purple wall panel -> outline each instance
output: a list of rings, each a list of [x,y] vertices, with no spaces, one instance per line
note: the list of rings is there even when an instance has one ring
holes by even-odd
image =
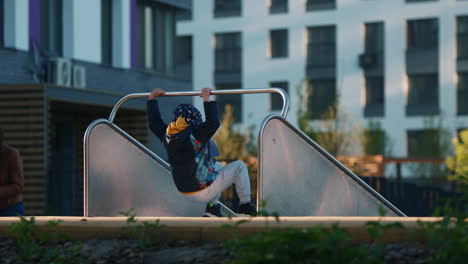
[[[32,50],[33,48],[33,44],[36,48],[40,49],[40,0],[29,0],[29,38],[30,40],[29,45],[29,49]]]

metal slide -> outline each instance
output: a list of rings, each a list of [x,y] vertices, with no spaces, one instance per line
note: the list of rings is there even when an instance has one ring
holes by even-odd
[[[93,121],[87,131],[86,166],[87,179],[85,185],[85,216],[121,216],[119,212],[134,208],[137,216],[201,216],[205,205],[191,201],[178,192],[173,182],[169,165],[128,135],[114,124],[104,119]]]
[[[307,136],[287,122],[283,117],[273,115],[266,118],[260,131],[259,142],[258,205],[260,201],[266,201],[266,211],[275,212],[282,216],[379,216],[379,206],[387,210],[387,216],[406,216],[402,212],[363,181]]]
[[[259,134],[259,164],[257,205],[266,200],[266,211],[276,212],[283,216],[377,216],[379,206],[387,209],[389,216],[404,216],[404,214],[309,138],[285,120],[289,107],[289,96],[281,89],[275,88],[259,89],[218,90],[212,91],[213,95],[231,94],[278,93],[283,97],[283,107],[280,116],[276,115],[270,116],[264,121]],[[84,216],[120,216],[119,212],[134,208],[137,216],[200,216],[203,212],[205,204],[194,202],[178,192],[173,182],[168,164],[114,124],[113,121],[120,106],[129,99],[147,97],[148,93],[128,94],[116,104],[108,119],[99,119],[90,124],[85,134],[84,143]],[[167,92],[165,96],[193,96],[200,95],[200,91]],[[233,213],[230,209],[222,205],[225,214]]]
[[[126,95],[114,107],[108,120],[104,119],[97,120],[90,124],[85,134],[84,141],[84,216],[120,216],[120,212],[134,208],[137,216],[201,216],[204,211],[205,204],[193,201],[178,192],[174,184],[171,174],[169,164],[152,152],[113,123],[118,110],[125,101],[134,98],[148,97],[148,93]],[[287,95],[283,90],[275,88],[250,89],[211,91],[213,95],[252,93],[279,93],[284,99],[283,112],[286,117],[289,101]],[[192,91],[188,92],[167,92],[165,96],[191,96],[200,95],[200,91]],[[222,211],[226,215],[230,214],[235,215],[233,211],[222,204]]]

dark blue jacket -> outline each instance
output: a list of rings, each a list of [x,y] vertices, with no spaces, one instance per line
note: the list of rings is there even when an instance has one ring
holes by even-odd
[[[205,122],[203,122],[197,127],[193,129],[189,127],[178,134],[172,135],[166,135],[167,125],[162,121],[157,99],[147,101],[147,113],[150,130],[162,141],[167,151],[169,163],[171,167],[173,179],[178,190],[183,193],[189,193],[199,191],[207,186],[201,186],[196,177],[196,172],[198,164],[194,161],[195,156],[195,152],[190,138],[190,134],[203,145],[207,144],[218,129],[220,124],[218,116],[216,102],[204,102],[205,118]]]

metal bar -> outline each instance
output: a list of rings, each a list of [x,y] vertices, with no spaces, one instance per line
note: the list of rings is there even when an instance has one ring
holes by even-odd
[[[237,217],[237,214],[228,207],[219,201],[218,202],[220,203],[221,209],[222,210],[228,214],[228,217],[232,216],[233,217]]]
[[[84,217],[89,217],[89,202],[88,198],[89,188],[89,180],[88,167],[89,163],[88,159],[89,139],[93,129],[99,124],[103,124],[107,125],[113,129],[153,159],[157,162],[164,166],[166,169],[170,170],[170,165],[164,160],[150,150],[123,130],[108,120],[104,119],[99,119],[92,122],[88,127],[84,135],[83,147],[84,147],[84,185],[83,191],[84,195],[83,212]],[[222,209],[233,216],[238,216],[232,210],[225,205],[220,202]]]
[[[311,139],[301,131],[293,126],[282,117],[277,115],[269,115],[264,120],[260,129],[258,139],[258,164],[262,164],[262,152],[261,147],[263,143],[263,138],[262,136],[266,125],[269,121],[273,119],[277,119],[281,121],[298,134],[303,139],[312,146],[331,162],[345,173],[352,179],[367,191],[391,210],[400,216],[406,216],[406,215],[371,187],[362,180],[335,158],[319,145]],[[262,210],[261,206],[262,202],[261,200],[263,196],[262,181],[262,176],[261,168],[263,166],[258,166],[257,173],[257,210]]]
[[[277,93],[281,95],[283,100],[283,105],[281,113],[281,116],[286,117],[289,110],[290,103],[288,94],[282,88],[271,88],[249,89],[242,89],[220,90],[212,90],[211,95],[237,94],[244,94],[267,93]],[[112,110],[108,120],[111,122],[113,122],[118,111],[121,105],[125,102],[130,99],[137,98],[141,98],[148,97],[151,93],[133,93],[125,96],[117,102]],[[201,91],[184,91],[180,92],[166,92],[164,96],[197,96],[201,95]]]

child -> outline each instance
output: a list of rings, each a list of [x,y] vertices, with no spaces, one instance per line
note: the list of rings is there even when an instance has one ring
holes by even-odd
[[[156,97],[164,95],[165,91],[161,89],[155,89],[150,95],[147,104],[147,112],[150,129],[162,142],[167,150],[169,163],[170,163],[174,182],[179,192],[196,201],[207,202],[206,211],[203,216],[221,216],[220,204],[218,200],[222,192],[234,183],[240,202],[238,210],[238,215],[252,215],[256,214],[255,206],[251,203],[250,192],[250,182],[247,168],[242,161],[235,161],[221,168],[215,164],[214,156],[216,155],[217,149],[211,138],[217,130],[220,124],[218,117],[216,102],[210,100],[211,88],[204,88],[200,97],[203,98],[206,119],[203,123],[200,112],[194,106],[187,104],[181,104],[173,111],[172,122],[168,126],[162,121]]]

